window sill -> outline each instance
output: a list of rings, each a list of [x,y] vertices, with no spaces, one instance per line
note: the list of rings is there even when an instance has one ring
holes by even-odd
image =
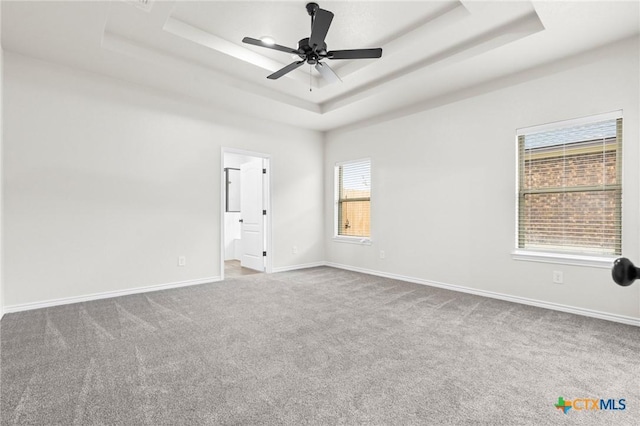
[[[338,236],[334,236],[333,239],[334,242],[353,244],[360,245],[372,245],[371,239],[368,237],[354,237]]]
[[[568,265],[581,266],[608,269],[612,267],[614,260],[618,257],[579,255],[546,252],[542,252],[523,250],[516,250],[511,253],[512,259],[522,261],[527,261],[549,263]]]

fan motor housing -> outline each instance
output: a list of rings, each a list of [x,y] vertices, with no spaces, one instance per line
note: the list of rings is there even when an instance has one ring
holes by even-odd
[[[309,44],[309,38],[304,38],[299,41],[298,46],[299,56],[307,61],[308,64],[313,65],[317,63],[320,58],[326,57],[326,53],[327,49],[326,43],[323,42],[322,46],[314,52],[312,47]]]

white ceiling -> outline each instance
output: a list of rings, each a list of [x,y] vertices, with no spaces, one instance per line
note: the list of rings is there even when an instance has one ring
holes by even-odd
[[[106,75],[193,98],[214,107],[307,128],[326,131],[393,114],[406,108],[469,87],[557,60],[638,34],[640,30],[640,7],[638,1],[552,2],[509,1],[493,2],[458,0],[432,1],[319,1],[320,7],[332,11],[335,15],[326,40],[330,50],[383,47],[383,57],[377,60],[327,61],[344,82],[328,85],[306,65],[276,81],[267,80],[266,76],[295,60],[288,54],[243,44],[242,37],[272,36],[278,44],[297,48],[297,41],[310,35],[310,19],[305,8],[306,1],[171,1],[149,0],[146,7],[138,7],[137,0],[83,1],[60,2],[2,1],[2,43],[4,49]]]

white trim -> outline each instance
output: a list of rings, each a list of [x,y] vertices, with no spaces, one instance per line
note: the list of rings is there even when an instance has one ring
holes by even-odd
[[[323,261],[318,261],[320,262],[315,262],[304,264],[293,265],[280,267],[276,267],[272,268],[272,273],[276,273],[283,272],[292,271],[296,270],[312,268],[317,267],[324,266],[327,264]]]
[[[623,117],[623,110],[617,110],[610,112],[582,117],[532,126],[524,128],[516,129],[516,136],[518,136],[558,129],[566,127],[570,127],[602,121],[618,119]]]
[[[527,305],[579,315],[601,319],[640,327],[640,318],[633,317],[609,313],[583,308],[576,307],[511,295],[484,290],[449,284],[417,278],[356,267],[329,262],[325,266],[368,274],[381,277],[395,279],[418,284],[441,288],[454,291],[471,294]]]
[[[220,178],[221,179],[220,184],[220,224],[219,235],[220,240],[219,242],[220,250],[219,269],[220,279],[224,281],[225,263],[225,225],[226,203],[226,173],[224,172],[225,166],[225,148],[221,147],[220,164],[221,173]]]
[[[235,148],[225,147],[221,147],[223,153],[236,154],[246,156],[262,158],[270,159],[272,155],[264,153]]]
[[[414,283],[434,287],[491,298],[558,311],[616,322],[640,327],[640,318],[626,316],[543,301],[484,290],[449,284],[407,276],[362,268],[330,262],[319,261],[311,263],[273,268],[273,273],[290,271],[325,266]],[[89,301],[155,291],[217,282],[221,281],[221,277],[210,277],[201,279],[141,287],[110,292],[98,293],[88,295],[57,299],[17,305],[5,306],[3,310],[3,314]]]
[[[339,165],[335,164],[333,168],[334,173],[333,174],[334,177],[333,182],[333,216],[332,237],[334,238],[338,235],[339,221],[339,214],[338,210],[339,198]]]
[[[367,161],[371,162],[371,157],[364,157],[355,159],[350,160],[346,160],[337,162],[335,162],[335,167],[343,166],[344,165],[354,163],[363,162]]]
[[[265,227],[266,243],[266,250],[267,252],[265,268],[265,273],[271,273],[273,270],[273,237],[272,233],[273,231],[272,220],[273,216],[272,199],[273,190],[272,165],[271,156],[267,154],[263,154],[263,164],[267,171],[266,177],[267,181],[266,207],[267,211]]]
[[[370,238],[366,237],[344,236],[334,236],[333,238],[333,242],[353,244],[360,245],[372,245],[372,242]]]
[[[515,211],[514,234],[514,243],[513,247],[518,247],[519,242],[519,238],[520,206],[519,200],[520,188],[520,166],[519,143],[519,138],[517,134],[515,137],[515,188],[514,202],[515,206],[514,213]]]
[[[91,301],[129,295],[156,291],[217,282],[221,281],[221,277],[217,276],[198,279],[140,287],[132,288],[121,290],[97,293],[79,296],[75,296],[66,298],[53,299],[37,302],[33,302],[22,304],[7,306],[4,307],[4,313],[10,313],[31,310],[75,303]]]
[[[598,268],[609,269],[612,267],[616,257],[594,256],[557,253],[532,251],[526,250],[514,250],[511,254],[513,260],[538,262],[589,267]]]

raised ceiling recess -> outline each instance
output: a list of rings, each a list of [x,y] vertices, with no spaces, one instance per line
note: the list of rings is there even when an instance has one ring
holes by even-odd
[[[439,1],[326,1],[318,8],[332,15],[328,26],[314,37],[305,1],[189,1],[115,0],[84,2],[3,2],[2,37],[4,49],[113,77],[196,100],[212,107],[317,130],[330,130],[409,113],[446,97],[544,65],[639,34],[639,2],[494,2],[449,0]],[[354,50],[375,46],[385,51],[380,59],[330,60],[331,49]],[[269,35],[276,45],[293,47],[287,52],[241,41],[249,34],[256,39]],[[330,62],[334,74],[343,81],[333,85],[311,67]],[[265,79],[293,63],[297,65],[276,80]],[[322,12],[323,21],[330,16]]]

